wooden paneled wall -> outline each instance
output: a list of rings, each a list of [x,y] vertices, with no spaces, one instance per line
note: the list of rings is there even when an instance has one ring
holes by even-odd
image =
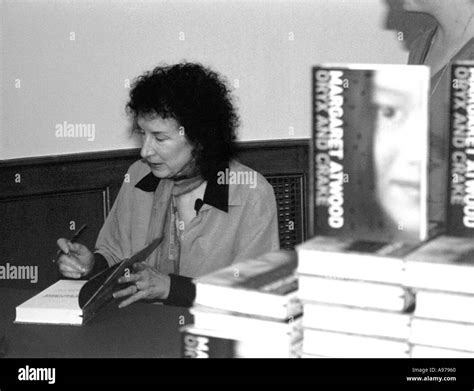
[[[56,239],[60,237],[70,237],[72,232],[86,222],[89,226],[79,241],[93,250],[97,235],[113,203],[128,168],[133,162],[140,158],[138,149],[8,160],[0,163],[0,268],[0,285],[21,288],[42,288],[49,285],[59,278],[54,260],[57,250]],[[308,167],[308,140],[290,140],[240,143],[239,161],[262,173],[274,187],[279,208],[280,241],[283,248],[290,248],[305,238],[306,227],[305,210]],[[29,279],[7,278],[1,272],[6,272],[11,265],[37,267],[37,282],[33,283]]]

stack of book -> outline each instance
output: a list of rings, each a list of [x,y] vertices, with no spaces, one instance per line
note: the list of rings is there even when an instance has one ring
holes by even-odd
[[[406,285],[416,288],[416,308],[412,322],[410,340],[412,347],[412,357],[474,357],[474,240],[466,238],[444,235],[430,241],[407,257],[406,274]]]
[[[181,328],[182,358],[296,358],[301,356],[302,336],[302,305],[297,296],[296,253],[292,251],[278,251],[269,253],[257,258],[237,263],[196,279],[196,298],[193,306],[190,310],[194,317],[194,324]]]
[[[474,240],[474,157],[473,140],[471,134],[473,114],[472,109],[472,96],[474,92],[474,61],[454,63],[451,69],[451,118],[449,152],[449,167],[447,185],[448,196],[447,205],[447,224],[445,234],[430,241],[413,253],[407,259],[406,273],[407,277],[406,285],[416,289],[416,308],[412,324],[410,339],[412,345],[412,357],[474,357]]]
[[[310,234],[313,238],[297,247],[298,259],[299,295],[304,305],[303,326],[304,332],[303,357],[410,357],[410,313],[414,308],[415,298],[413,292],[403,285],[404,279],[405,258],[430,236],[438,224],[430,215],[428,204],[428,118],[429,68],[421,66],[399,65],[331,64],[313,68],[313,127],[310,157]]]
[[[304,305],[303,327],[304,331],[303,350],[303,357],[409,357],[410,313],[413,309],[415,300],[413,292],[403,286],[404,257],[414,249],[415,245],[389,244],[357,241],[332,237],[318,236],[297,247],[298,257],[299,296]]]

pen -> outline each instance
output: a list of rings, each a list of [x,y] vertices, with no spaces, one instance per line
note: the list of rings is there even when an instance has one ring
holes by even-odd
[[[75,242],[80,236],[87,226],[87,224],[83,224],[75,233],[73,237],[68,241],[72,242]],[[60,248],[57,252],[56,257],[53,261],[54,262],[56,262],[62,251]]]

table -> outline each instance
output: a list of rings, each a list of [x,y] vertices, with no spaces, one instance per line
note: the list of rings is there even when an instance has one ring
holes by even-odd
[[[15,314],[15,307],[37,294],[40,290],[27,290],[4,288],[0,288],[0,338],[5,335],[6,349],[5,358],[158,358],[175,358],[180,357],[180,340],[179,327],[193,322],[192,316],[186,308],[168,306],[138,302],[122,309],[113,304],[106,307],[88,323],[82,326],[52,325],[22,324],[14,324]]]

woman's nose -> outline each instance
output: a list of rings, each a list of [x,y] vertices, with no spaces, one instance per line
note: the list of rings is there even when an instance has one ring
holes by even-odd
[[[143,139],[142,144],[143,142],[142,147],[140,153],[142,158],[146,158],[150,156],[154,153],[152,145],[152,140],[150,136],[146,135]]]

